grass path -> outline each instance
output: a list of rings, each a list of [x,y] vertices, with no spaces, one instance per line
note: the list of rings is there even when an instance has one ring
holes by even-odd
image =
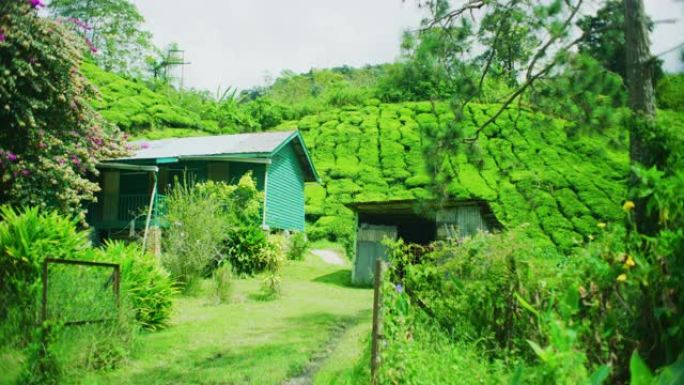
[[[304,262],[287,262],[283,275],[283,295],[276,300],[265,302],[257,300],[255,295],[259,290],[260,278],[236,280],[232,304],[215,305],[206,295],[193,298],[179,296],[171,328],[141,336],[132,357],[124,367],[110,372],[94,374],[72,382],[86,384],[143,384],[148,385],[183,384],[281,384],[291,381],[295,384],[321,383],[319,378],[329,376],[336,378],[349,373],[356,360],[350,360],[348,356],[358,357],[363,351],[362,342],[370,329],[372,291],[348,286],[350,274],[349,265],[339,266],[326,264],[317,257],[310,254]],[[331,363],[332,357],[346,357],[345,361]]]

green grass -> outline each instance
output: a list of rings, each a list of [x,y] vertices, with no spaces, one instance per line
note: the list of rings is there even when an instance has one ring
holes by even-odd
[[[92,373],[66,382],[88,384],[276,384],[303,373],[312,356],[333,347],[339,341],[330,341],[332,332],[341,325],[349,325],[332,354],[333,363],[327,355],[321,364],[321,378],[330,378],[338,373],[344,373],[346,365],[354,365],[360,351],[356,343],[369,329],[368,321],[371,315],[372,291],[348,286],[349,267],[328,266],[309,254],[304,262],[287,262],[283,274],[283,295],[276,300],[264,302],[257,299],[261,282],[260,278],[236,280],[232,304],[217,305],[207,294],[194,297],[179,297],[170,329],[140,336],[132,357],[122,368],[109,372]]]
[[[368,380],[362,381],[359,377],[370,375],[362,370],[370,366],[370,360],[360,360],[370,343],[371,318],[369,317],[361,322],[347,330],[327,360],[320,368],[314,377],[314,385],[352,385],[362,383],[368,383]]]

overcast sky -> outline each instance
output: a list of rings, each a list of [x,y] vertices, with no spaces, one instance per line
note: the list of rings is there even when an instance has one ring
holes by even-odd
[[[423,15],[412,0],[285,0],[133,0],[146,20],[145,28],[154,34],[154,43],[161,47],[176,41],[185,52],[185,58],[192,63],[185,67],[185,85],[210,90],[230,86],[242,89],[264,84],[266,76],[275,77],[286,69],[304,73],[310,69],[344,65],[358,66],[390,62],[398,57],[402,30],[417,28]],[[684,41],[684,2],[675,0],[645,0],[647,12],[655,20],[677,18],[676,24],[658,24],[652,36],[654,54],[664,51]],[[682,70],[677,51],[665,56],[667,71]]]

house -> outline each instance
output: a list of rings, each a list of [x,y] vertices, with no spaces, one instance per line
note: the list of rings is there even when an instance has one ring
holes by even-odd
[[[131,156],[105,161],[98,165],[101,190],[97,195],[97,201],[89,207],[87,219],[99,237],[112,237],[143,228],[150,223],[163,226],[158,220],[165,196],[176,179],[198,182],[209,180],[236,183],[246,172],[251,172],[259,190],[264,192],[263,229],[276,229],[293,231],[304,231],[304,182],[319,182],[318,176],[299,131],[278,132],[257,133],[170,139],[132,143],[134,150]]]
[[[386,249],[383,243],[384,238],[402,239],[407,243],[426,245],[436,240],[443,240],[449,238],[461,238],[482,231],[489,231],[501,227],[486,202],[473,200],[451,201],[441,203],[412,200],[383,201],[350,203],[345,205],[354,212],[356,225],[355,248],[352,276],[352,283],[356,285],[371,285],[374,274],[375,262],[378,258],[386,258]]]

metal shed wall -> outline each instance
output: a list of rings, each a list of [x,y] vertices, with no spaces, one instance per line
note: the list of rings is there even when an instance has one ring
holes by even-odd
[[[265,223],[271,228],[290,230],[303,231],[305,222],[304,213],[304,175],[301,164],[293,148],[292,142],[285,146],[272,157],[272,162],[267,171],[266,191],[266,218]]]

